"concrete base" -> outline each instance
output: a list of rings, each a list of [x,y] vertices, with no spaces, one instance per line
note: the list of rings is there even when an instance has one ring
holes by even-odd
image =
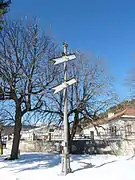
[[[62,168],[61,175],[65,175],[63,176],[67,175],[67,174],[72,172],[70,165],[70,154],[62,154],[62,159],[61,164],[62,162]]]

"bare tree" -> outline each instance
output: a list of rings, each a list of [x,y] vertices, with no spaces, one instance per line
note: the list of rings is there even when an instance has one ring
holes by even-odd
[[[45,35],[43,31],[40,30],[37,20],[28,21],[30,20],[21,21],[23,20],[16,21],[8,21],[6,22],[2,31],[0,35],[0,81],[1,85],[0,87],[1,99],[6,100],[10,100],[14,103],[15,107],[15,118],[14,135],[12,149],[10,159],[18,159],[18,153],[20,138],[20,133],[22,125],[22,117],[28,112],[32,112],[42,107],[42,100],[45,96],[48,90],[50,84],[54,79],[56,72],[54,73],[55,69],[53,68],[51,64],[48,64],[48,56],[50,57],[55,49],[56,48],[51,38]]]
[[[74,85],[68,87],[68,111],[69,133],[69,138],[71,141],[74,137],[78,127],[85,123],[84,122],[84,121],[88,123],[93,123],[93,121],[98,119],[100,113],[105,111],[108,107],[115,104],[117,100],[116,95],[112,90],[111,81],[112,80],[109,75],[108,76],[106,72],[102,65],[98,59],[92,56],[88,57],[84,54],[78,53],[77,57],[76,61],[75,61],[68,63],[68,78],[75,77],[77,81],[78,82]],[[51,110],[50,112],[48,107],[48,112],[51,118],[50,122],[60,124],[63,122],[63,94],[64,93],[60,92],[54,96],[52,93],[48,94],[48,102],[50,101],[51,106]],[[63,80],[63,76],[62,71],[63,73],[63,67],[59,67],[61,74],[60,72],[57,78],[56,77],[57,81],[55,81],[56,84],[61,83]],[[46,109],[45,111],[44,110],[46,116]]]

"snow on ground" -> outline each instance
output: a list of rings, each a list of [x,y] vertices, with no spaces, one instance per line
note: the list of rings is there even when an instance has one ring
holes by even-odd
[[[61,176],[61,156],[58,154],[54,154],[34,153],[25,153],[21,154],[20,159],[13,161],[4,161],[5,155],[1,156],[0,157],[0,179],[9,180],[44,180],[50,178],[56,180],[65,179],[71,179],[76,178],[77,180],[79,179],[102,180],[135,180],[135,158],[133,157],[122,156],[104,155],[72,155],[71,158],[71,163],[72,173],[71,173],[66,176]]]

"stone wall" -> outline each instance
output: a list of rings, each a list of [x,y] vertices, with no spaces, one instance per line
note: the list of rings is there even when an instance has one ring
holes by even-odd
[[[105,153],[119,155],[135,155],[135,140],[129,140],[123,139],[125,140],[112,140],[106,141],[100,140],[92,142],[93,141],[87,140],[74,140],[72,144],[72,154],[103,154]],[[54,153],[59,153],[62,151],[61,142],[61,141],[21,141],[19,146],[20,152],[37,152]],[[11,140],[10,142],[9,140],[7,143],[7,149],[10,150],[11,150],[12,144]]]
[[[110,140],[105,142],[105,146],[103,148],[99,148],[99,151],[102,153],[109,153],[117,155],[128,155],[132,156],[135,155],[135,140],[124,139],[122,140]]]
[[[119,154],[126,155],[133,155],[131,156],[135,155],[135,140],[128,140],[124,139],[126,140],[121,141],[121,146],[119,150]]]
[[[19,146],[20,152],[42,152],[51,153],[55,153],[60,151],[60,143],[56,141],[48,142],[50,141],[20,141],[20,145]],[[6,145],[6,148],[10,150],[11,150],[12,145],[12,141],[8,141]]]

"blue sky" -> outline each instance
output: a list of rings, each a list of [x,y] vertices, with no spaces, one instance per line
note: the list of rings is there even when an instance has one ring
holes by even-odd
[[[102,57],[107,62],[109,70],[115,77],[115,87],[117,92],[122,99],[129,95],[128,90],[124,85],[124,79],[131,69],[135,63],[135,1],[133,0],[80,0],[21,0],[11,0],[13,1],[9,15],[14,19],[20,17],[24,17],[25,15],[31,17],[35,16],[39,18],[42,26],[54,36],[58,43],[60,43],[64,40],[68,41],[70,47],[74,49],[79,49],[86,52],[91,52],[97,55]]]

